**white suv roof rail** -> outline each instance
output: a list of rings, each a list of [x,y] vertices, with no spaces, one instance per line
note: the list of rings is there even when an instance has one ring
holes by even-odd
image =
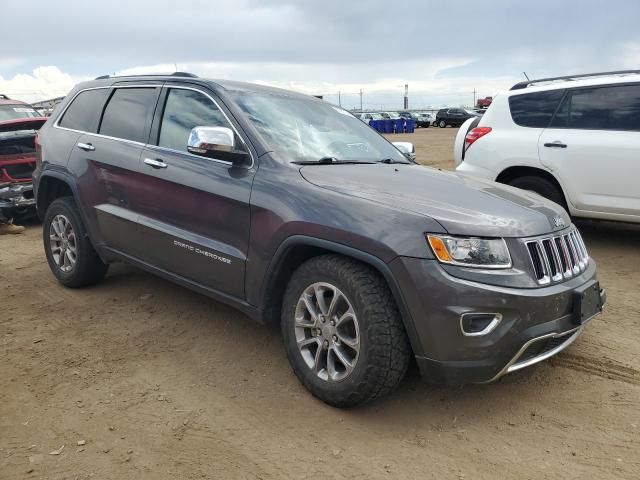
[[[537,79],[520,82],[512,86],[510,90],[515,90],[524,89],[534,84],[543,82],[558,81],[562,80],[566,81],[592,77],[605,76],[617,75],[640,74],[640,70],[621,70],[615,71],[593,73],[572,75]]]

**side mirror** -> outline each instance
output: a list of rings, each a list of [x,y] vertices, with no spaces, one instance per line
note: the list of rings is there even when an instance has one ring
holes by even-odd
[[[415,162],[416,157],[414,144],[410,142],[392,142],[393,145],[410,160]]]
[[[198,126],[192,129],[190,133],[187,145],[187,150],[193,154],[221,160],[229,161],[236,165],[245,163],[250,156],[242,144],[238,149],[235,140],[236,139],[234,131],[227,127],[220,127]]]

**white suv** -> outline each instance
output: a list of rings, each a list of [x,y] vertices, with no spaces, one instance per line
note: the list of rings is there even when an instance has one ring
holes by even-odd
[[[496,181],[535,192],[564,206],[573,216],[634,222],[640,221],[640,71],[623,71],[527,81],[517,84],[508,91],[497,96],[483,117],[469,120],[461,127],[454,145],[454,157],[458,172]]]

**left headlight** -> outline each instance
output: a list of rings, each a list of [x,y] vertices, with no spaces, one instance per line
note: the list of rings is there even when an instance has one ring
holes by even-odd
[[[511,259],[508,248],[503,238],[495,238],[491,239],[474,237],[455,237],[451,236],[427,234],[427,240],[437,259],[443,263],[460,266],[495,269],[502,268],[509,268],[512,266]]]

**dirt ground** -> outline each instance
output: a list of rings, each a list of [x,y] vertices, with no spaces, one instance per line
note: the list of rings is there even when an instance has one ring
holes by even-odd
[[[346,412],[328,407],[307,394],[289,369],[278,332],[255,324],[231,308],[130,267],[116,264],[103,284],[84,290],[67,290],[58,285],[47,267],[41,244],[41,228],[35,223],[21,236],[0,238],[0,479],[285,479],[325,478],[348,479],[639,479],[640,467],[640,227],[580,223],[588,248],[600,267],[600,278],[609,295],[605,314],[595,319],[568,350],[548,362],[510,375],[495,384],[457,389],[423,385],[414,369],[397,392],[373,404]],[[451,168],[451,143],[456,130],[431,128],[406,137],[417,143],[420,162]]]

